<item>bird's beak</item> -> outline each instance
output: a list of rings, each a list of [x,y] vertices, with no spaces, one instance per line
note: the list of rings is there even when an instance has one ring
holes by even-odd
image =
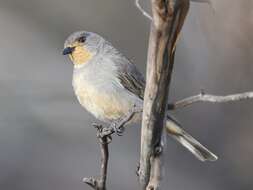
[[[67,47],[63,50],[62,54],[65,55],[67,55],[72,53],[74,51],[75,47]]]

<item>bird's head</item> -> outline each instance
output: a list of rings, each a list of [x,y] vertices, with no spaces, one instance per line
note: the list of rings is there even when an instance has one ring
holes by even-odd
[[[103,38],[97,34],[90,32],[83,31],[79,31],[71,34],[66,40],[64,44],[63,56],[64,55],[69,55],[70,58],[74,65],[81,65],[86,63],[93,58],[93,56],[99,51],[102,41],[103,43]]]

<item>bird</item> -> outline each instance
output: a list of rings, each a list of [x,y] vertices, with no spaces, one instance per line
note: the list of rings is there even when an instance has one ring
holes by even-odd
[[[72,85],[76,96],[80,104],[97,119],[106,123],[111,123],[123,118],[134,106],[142,110],[143,104],[145,85],[145,79],[141,73],[133,63],[108,41],[97,33],[85,31],[78,31],[69,35],[65,41],[62,54],[68,56],[73,64],[73,72]],[[215,161],[219,158],[185,131],[177,121],[169,115],[168,115],[165,122],[165,130],[169,135],[192,153],[195,157],[201,161]],[[127,124],[141,121],[142,113],[138,112]]]

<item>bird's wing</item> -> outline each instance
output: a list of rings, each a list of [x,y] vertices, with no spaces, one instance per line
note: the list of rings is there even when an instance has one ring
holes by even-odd
[[[121,65],[119,66],[117,71],[119,80],[122,86],[126,89],[132,93],[136,95],[141,99],[145,98],[144,97],[145,84],[145,80],[142,74],[138,71],[137,67],[133,64],[127,59],[125,58],[123,58],[117,63]]]

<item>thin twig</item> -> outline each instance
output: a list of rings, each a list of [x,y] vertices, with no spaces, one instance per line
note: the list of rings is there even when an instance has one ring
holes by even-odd
[[[100,176],[97,178],[94,177],[84,178],[83,181],[95,190],[106,190],[106,186],[107,170],[109,155],[109,150],[108,145],[111,141],[111,136],[109,135],[102,137],[100,137],[99,133],[101,132],[103,127],[100,125],[93,125],[97,128],[98,134],[97,136],[99,140],[101,152],[101,163]]]
[[[139,0],[135,0],[136,7],[140,10],[142,14],[150,20],[152,21],[153,20],[151,15],[146,12],[141,6],[139,2]]]
[[[97,178],[94,177],[84,178],[83,181],[95,190],[106,190],[107,169],[109,157],[109,150],[108,145],[111,141],[112,137],[110,136],[115,133],[121,136],[124,130],[124,125],[133,118],[134,115],[139,113],[143,110],[134,105],[125,116],[117,121],[112,123],[109,127],[104,127],[95,123],[93,125],[97,130],[97,137],[99,141],[100,145],[101,153],[101,163],[100,176]]]
[[[186,98],[184,99],[168,105],[168,109],[171,110],[173,110],[186,107],[198,102],[202,102],[219,103],[225,103],[235,101],[240,101],[244,100],[251,99],[253,98],[253,92],[248,92],[236,94],[228,95],[224,96],[220,96],[208,94],[206,94],[203,92],[200,93],[200,94]]]

